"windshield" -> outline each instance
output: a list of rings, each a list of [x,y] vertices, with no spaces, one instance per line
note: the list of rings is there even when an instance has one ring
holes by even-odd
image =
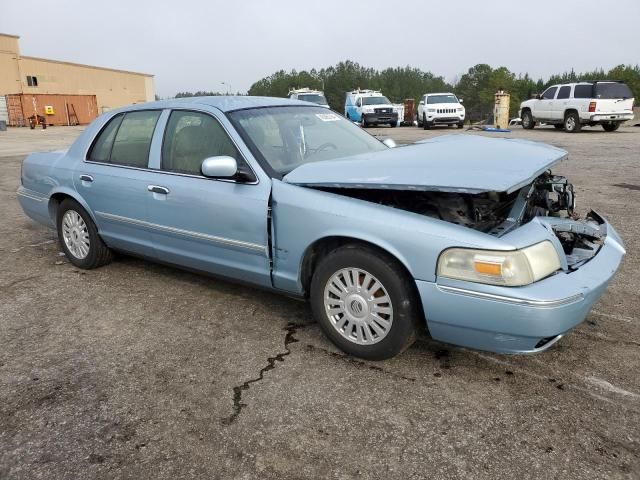
[[[391,102],[384,96],[372,96],[370,97],[362,97],[362,104],[365,105],[389,105]]]
[[[258,158],[262,158],[277,175],[284,176],[298,166],[312,162],[340,159],[344,157],[383,150],[388,148],[381,142],[344,118],[321,107],[275,107],[240,110],[228,114],[232,122],[251,150]]]
[[[458,100],[455,95],[433,95],[427,97],[427,103],[429,104],[452,103],[459,103]]]
[[[297,98],[299,100],[306,101],[314,103],[321,105],[327,105],[327,101],[324,95],[318,94],[299,94]]]
[[[595,90],[595,98],[606,99],[628,99],[634,97],[630,90],[628,86],[622,83],[615,83],[611,82],[609,83],[596,83]]]

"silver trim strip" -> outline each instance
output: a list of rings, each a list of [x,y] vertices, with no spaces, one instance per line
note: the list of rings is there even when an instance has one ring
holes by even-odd
[[[17,195],[32,199],[41,202],[47,198],[47,196],[43,195],[42,195],[38,192],[37,192],[21,187],[16,193]]]
[[[532,300],[474,291],[456,287],[437,285],[437,288],[442,291],[449,293],[474,297],[489,300],[499,301],[519,305],[544,308],[551,308],[565,305],[577,302],[583,300],[583,296],[581,293],[561,299],[555,300]]]
[[[267,247],[263,245],[237,240],[225,238],[187,230],[175,228],[135,219],[130,218],[98,211],[94,214],[108,220],[140,226],[160,231],[184,236],[219,244],[247,249],[253,251],[260,252],[267,256]]]

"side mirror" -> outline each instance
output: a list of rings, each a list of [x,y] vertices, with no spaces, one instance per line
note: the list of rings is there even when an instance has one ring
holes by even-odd
[[[460,98],[459,101],[460,105],[461,104],[463,103],[463,99]]]
[[[386,145],[389,148],[394,148],[398,145],[396,143],[393,139],[389,138],[387,138],[381,142]]]
[[[543,97],[539,94],[536,94],[535,97],[536,99],[541,100],[542,98]]]
[[[236,160],[229,156],[215,156],[213,157],[209,157],[203,160],[201,167],[202,174],[207,177],[218,178],[229,178],[235,176],[238,172],[238,166]]]
[[[419,104],[420,105],[424,105],[424,101],[420,101]]]

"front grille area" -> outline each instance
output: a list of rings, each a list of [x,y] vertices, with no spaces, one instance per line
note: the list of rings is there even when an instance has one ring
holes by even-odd
[[[448,114],[455,113],[457,112],[457,108],[440,108],[442,109],[437,109],[437,113],[440,114]]]
[[[388,108],[375,108],[374,110],[376,114],[388,114],[392,113],[392,109]]]

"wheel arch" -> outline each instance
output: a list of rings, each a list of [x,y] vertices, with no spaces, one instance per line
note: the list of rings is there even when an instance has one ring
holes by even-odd
[[[76,192],[70,189],[65,188],[61,188],[52,192],[49,197],[48,208],[49,215],[52,220],[54,225],[56,225],[57,213],[59,206],[66,198],[70,198],[80,204],[89,215],[96,226],[98,226],[93,212],[89,207],[85,200]]]
[[[408,277],[413,281],[415,278],[411,271],[405,258],[392,248],[388,246],[382,246],[369,240],[346,235],[331,235],[317,239],[307,247],[302,257],[299,270],[299,279],[303,289],[303,296],[308,296],[312,276],[319,260],[337,248],[347,245],[363,246],[388,256],[398,263]]]
[[[578,115],[578,119],[580,122],[580,117],[578,109],[574,107],[570,107],[565,109],[563,115],[563,119],[565,119],[569,113],[575,113]]]

